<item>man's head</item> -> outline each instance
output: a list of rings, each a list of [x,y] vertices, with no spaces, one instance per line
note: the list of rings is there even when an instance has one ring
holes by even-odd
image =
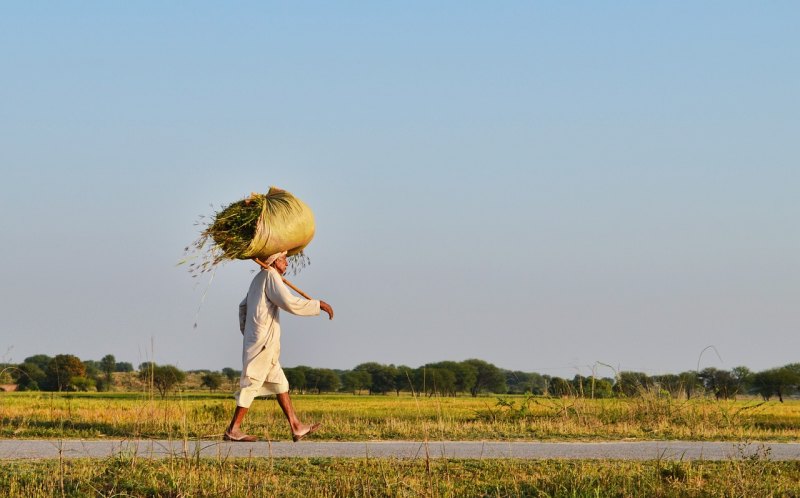
[[[284,252],[277,252],[266,259],[262,260],[260,264],[265,267],[270,266],[274,266],[275,261],[276,261],[281,257],[286,258],[286,251],[282,251]]]
[[[282,275],[284,274],[288,266],[288,263],[286,257],[287,253],[285,250],[284,252],[278,253],[273,254],[264,260],[261,264],[265,267],[273,267]]]
[[[288,262],[285,253],[283,253],[274,261],[272,265],[281,275],[285,274],[288,266]]]

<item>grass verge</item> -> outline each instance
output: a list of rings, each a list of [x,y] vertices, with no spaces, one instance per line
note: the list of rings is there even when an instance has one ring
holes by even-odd
[[[632,496],[800,496],[800,462],[776,462],[752,459],[721,462],[630,461],[479,460],[311,459],[206,459],[176,458],[160,460],[136,459],[121,456],[102,460],[77,460],[9,461],[0,466],[0,495],[14,497],[57,496],[274,496],[301,497],[346,496],[350,497],[407,496]]]

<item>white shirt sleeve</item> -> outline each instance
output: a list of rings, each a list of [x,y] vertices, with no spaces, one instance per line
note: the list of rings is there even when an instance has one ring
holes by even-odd
[[[284,284],[280,275],[276,270],[270,269],[265,284],[265,293],[268,300],[280,308],[295,315],[306,316],[314,316],[320,314],[320,301],[315,299],[309,300],[293,295],[285,284]]]

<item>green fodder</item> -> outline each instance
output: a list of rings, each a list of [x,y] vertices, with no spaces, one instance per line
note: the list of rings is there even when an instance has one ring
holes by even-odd
[[[217,458],[201,459],[175,457],[163,459],[135,459],[125,455],[98,460],[78,460],[10,461],[0,467],[0,495],[12,497],[54,496],[258,496],[318,497],[331,496],[546,496],[557,497],[590,496],[795,496],[800,494],[800,463],[742,460],[719,462],[695,461],[585,461],[488,459],[484,460],[335,458],[290,458],[284,459],[242,458],[232,459],[220,454]]]
[[[243,257],[255,236],[258,220],[261,215],[265,200],[263,196],[252,196],[249,198],[235,202],[227,206],[217,213],[212,224],[203,232],[203,236],[211,237],[220,251],[230,259],[239,259]]]

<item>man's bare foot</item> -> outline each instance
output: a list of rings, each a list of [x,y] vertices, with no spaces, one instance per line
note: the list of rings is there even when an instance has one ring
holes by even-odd
[[[238,429],[232,430],[226,430],[223,437],[224,441],[241,442],[256,442],[258,439],[254,436],[247,435],[237,428]]]
[[[321,423],[314,423],[316,424],[306,425],[302,426],[297,432],[293,432],[292,437],[293,441],[295,442],[299,441],[308,435],[316,431],[321,425]]]

